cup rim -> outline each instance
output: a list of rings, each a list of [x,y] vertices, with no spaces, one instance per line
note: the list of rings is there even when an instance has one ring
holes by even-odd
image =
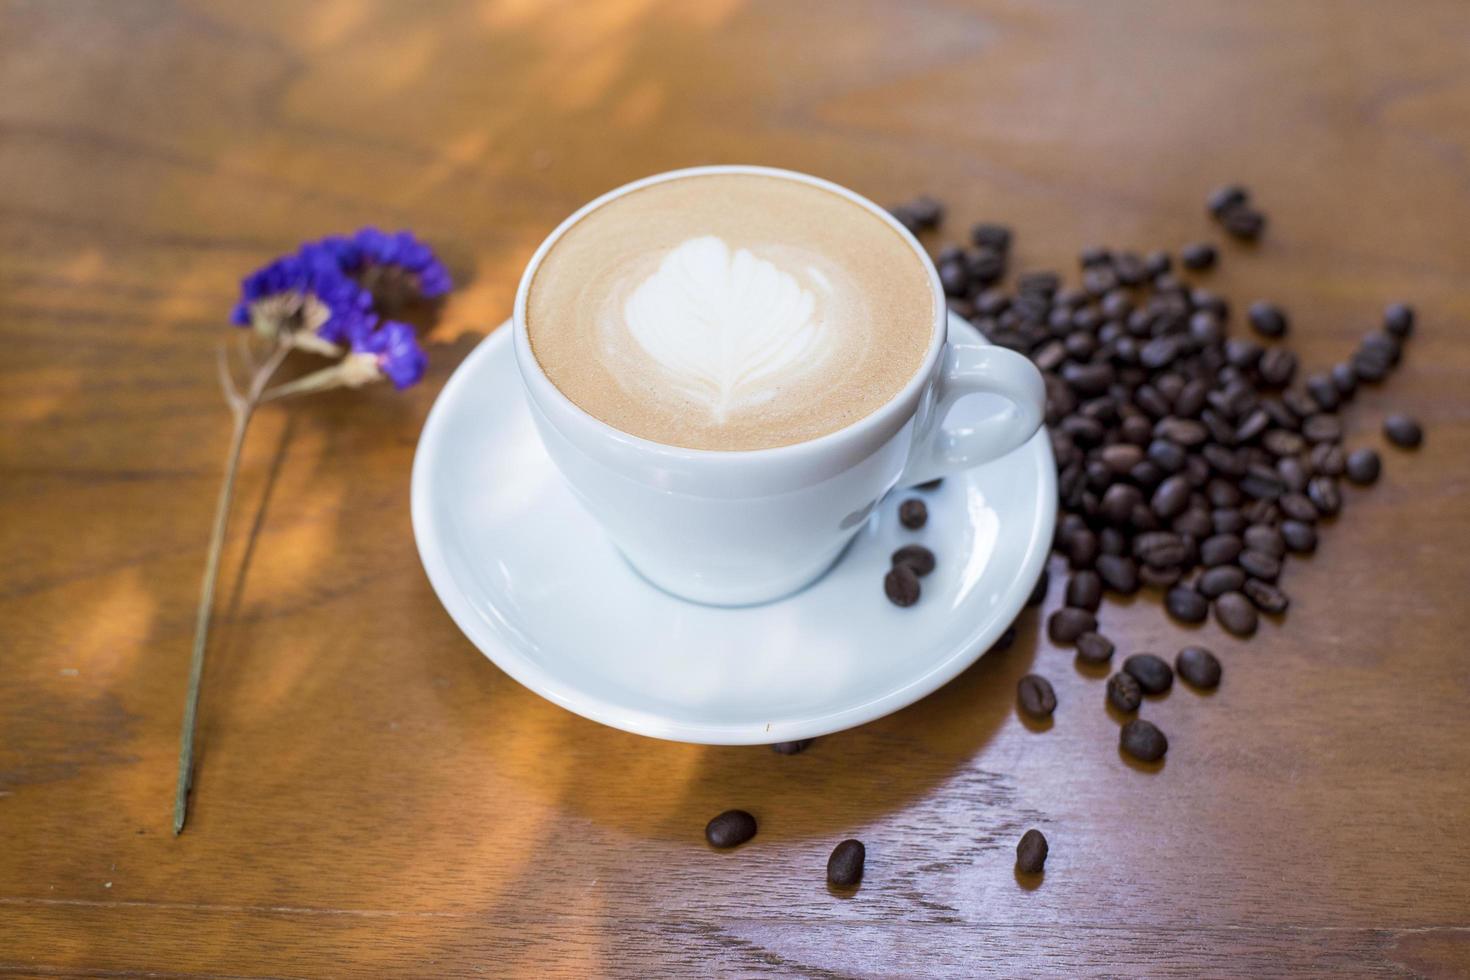
[[[832,181],[794,170],[751,164],[725,164],[691,167],[662,172],[621,185],[588,202],[563,220],[539,245],[523,271],[515,295],[512,320],[514,346],[521,377],[535,399],[547,399],[561,411],[572,414],[602,436],[624,446],[673,461],[754,460],[794,460],[819,454],[841,443],[867,436],[886,425],[896,407],[916,400],[930,380],[943,349],[948,329],[948,309],[939,275],[926,250],[916,237],[885,209],[864,196]],[[906,383],[889,399],[863,417],[839,429],[805,441],[773,447],[738,450],[699,449],[658,442],[624,431],[598,418],[570,399],[550,379],[531,348],[525,312],[530,286],[544,258],[563,235],[591,212],[625,195],[651,185],[680,179],[721,174],[750,174],[785,179],[822,188],[863,207],[889,225],[915,253],[928,277],[934,307],[930,341],[920,365]]]

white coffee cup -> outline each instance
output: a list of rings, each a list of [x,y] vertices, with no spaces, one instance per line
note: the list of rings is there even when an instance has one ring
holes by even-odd
[[[515,356],[533,418],[549,454],[575,494],[633,566],[654,585],[683,598],[718,605],[745,605],[776,599],[806,586],[828,569],[889,490],[925,482],[1004,456],[1030,440],[1042,422],[1045,396],[1042,378],[1029,359],[1001,347],[955,346],[947,342],[947,308],[939,278],[921,245],[888,212],[852,191],[803,173],[753,166],[710,166],[664,173],[627,184],[587,204],[559,225],[536,250],[520,281],[513,314]],[[810,441],[768,449],[731,451],[691,449],[656,443],[613,428],[579,408],[552,383],[532,353],[525,315],[530,284],[544,257],[561,236],[588,213],[621,196],[659,182],[705,174],[759,174],[806,183],[838,194],[887,221],[921,258],[933,291],[934,330],[921,368],[885,405],[853,424]],[[1000,396],[1005,409],[964,428],[945,426],[945,416],[957,400],[973,393]]]

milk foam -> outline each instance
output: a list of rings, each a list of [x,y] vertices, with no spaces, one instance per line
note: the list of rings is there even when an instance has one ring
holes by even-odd
[[[833,345],[831,322],[824,314],[833,301],[831,279],[813,263],[805,268],[784,268],[746,248],[732,248],[719,237],[711,235],[688,239],[667,253],[654,271],[635,287],[621,308],[621,325],[645,357],[659,368],[667,383],[683,397],[707,410],[718,425],[732,414],[771,400],[781,388],[820,368],[839,346],[848,346],[861,338],[863,324],[849,324],[847,344]],[[627,355],[619,348],[622,334],[615,323],[603,336],[609,358]]]
[[[851,424],[887,403],[919,370],[933,337],[936,305],[932,268],[884,219],[830,191],[777,176],[722,174],[675,179],[641,188],[592,210],[556,240],[533,276],[525,303],[532,353],[556,387],[587,413],[624,432],[667,445],[714,450],[762,449],[807,441]]]

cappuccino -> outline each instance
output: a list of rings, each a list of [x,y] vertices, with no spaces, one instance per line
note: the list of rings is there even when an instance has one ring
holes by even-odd
[[[533,355],[553,384],[581,409],[616,429],[662,444],[706,450],[757,450],[803,442],[839,430],[867,416],[892,399],[919,371],[935,334],[936,302],[928,262],[886,221],[858,203],[817,185],[775,175],[723,173],[691,175],[654,183],[612,199],[584,215],[554,242],[533,275],[526,298],[526,327]]]

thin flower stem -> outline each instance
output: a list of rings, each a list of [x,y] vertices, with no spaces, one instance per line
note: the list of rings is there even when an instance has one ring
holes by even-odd
[[[277,345],[252,377],[248,390],[243,396],[236,392],[232,383],[227,384],[226,392],[233,418],[233,430],[223,483],[220,489],[208,551],[196,621],[189,680],[182,726],[180,755],[173,820],[173,831],[177,836],[183,829],[187,815],[187,802],[192,780],[194,738],[205,651],[219,566],[238,467],[249,423],[260,402],[260,396],[289,351],[285,345]],[[228,381],[228,372],[222,367],[222,383]]]

